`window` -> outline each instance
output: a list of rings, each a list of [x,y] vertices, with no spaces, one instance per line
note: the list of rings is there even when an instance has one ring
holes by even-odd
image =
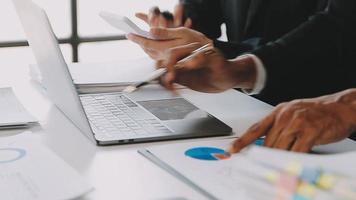
[[[71,52],[71,56],[65,55],[66,59],[70,57],[73,62],[77,62],[81,59],[90,61],[94,59],[89,55],[95,55],[93,52],[107,52],[110,56],[110,52],[114,52],[127,47],[133,48],[133,51],[142,52],[136,49],[130,44],[125,44],[115,40],[125,40],[123,33],[111,27],[102,20],[97,14],[102,10],[116,12],[128,16],[134,21],[144,26],[144,23],[133,17],[134,13],[138,11],[147,12],[150,7],[157,5],[164,10],[172,10],[173,7],[177,0],[102,0],[62,0],[58,1],[48,0],[32,0],[45,9],[49,17],[55,33],[59,39],[60,43],[72,48]],[[3,48],[14,47],[25,47],[27,44],[23,31],[12,4],[11,0],[2,0],[0,8],[0,26],[3,27],[0,32],[0,53],[4,53]],[[102,57],[96,53],[98,59]],[[102,42],[96,44],[92,42]],[[0,65],[3,63],[0,59]],[[80,52],[82,49],[83,53]]]
[[[32,52],[30,48],[26,46],[21,47],[12,47],[0,48],[0,87],[7,86],[11,86],[19,84],[23,84],[16,82],[20,80],[28,81],[28,74],[30,73],[28,65],[36,63]],[[71,62],[72,58],[72,50],[70,44],[61,44],[61,50],[67,62]],[[19,77],[18,79],[12,80],[13,77]]]

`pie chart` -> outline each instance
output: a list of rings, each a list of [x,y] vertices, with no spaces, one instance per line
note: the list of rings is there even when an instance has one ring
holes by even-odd
[[[192,148],[186,151],[185,154],[186,156],[194,159],[210,161],[215,161],[228,159],[230,156],[230,154],[222,149],[211,147],[195,147],[197,148]]]
[[[21,158],[25,157],[26,153],[26,150],[19,148],[0,148],[0,164],[2,164],[14,162],[21,159]]]
[[[222,149],[213,147],[197,147],[189,149],[188,150],[184,152],[186,156],[194,159],[211,161],[215,161],[229,159],[231,156],[231,154]],[[259,146],[263,146],[264,144],[264,138],[260,138],[255,141],[255,145]]]

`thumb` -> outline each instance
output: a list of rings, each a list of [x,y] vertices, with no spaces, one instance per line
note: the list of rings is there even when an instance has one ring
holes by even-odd
[[[188,28],[192,28],[193,27],[193,23],[191,19],[192,18],[189,18],[185,21],[184,26],[184,27]]]

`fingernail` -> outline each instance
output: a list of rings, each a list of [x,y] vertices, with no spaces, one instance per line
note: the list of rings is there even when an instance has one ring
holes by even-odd
[[[179,97],[179,94],[175,87],[176,86],[172,86],[172,92],[173,96],[177,97],[178,95]]]
[[[158,7],[154,7],[153,11],[155,15],[159,15],[161,13],[159,8]]]

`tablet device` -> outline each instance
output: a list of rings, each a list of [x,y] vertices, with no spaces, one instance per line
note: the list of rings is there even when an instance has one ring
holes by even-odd
[[[140,28],[128,18],[124,16],[119,15],[112,13],[104,11],[103,11],[99,13],[99,16],[103,19],[108,23],[114,27],[126,33],[132,33],[146,38],[153,39],[147,31],[143,30]]]

